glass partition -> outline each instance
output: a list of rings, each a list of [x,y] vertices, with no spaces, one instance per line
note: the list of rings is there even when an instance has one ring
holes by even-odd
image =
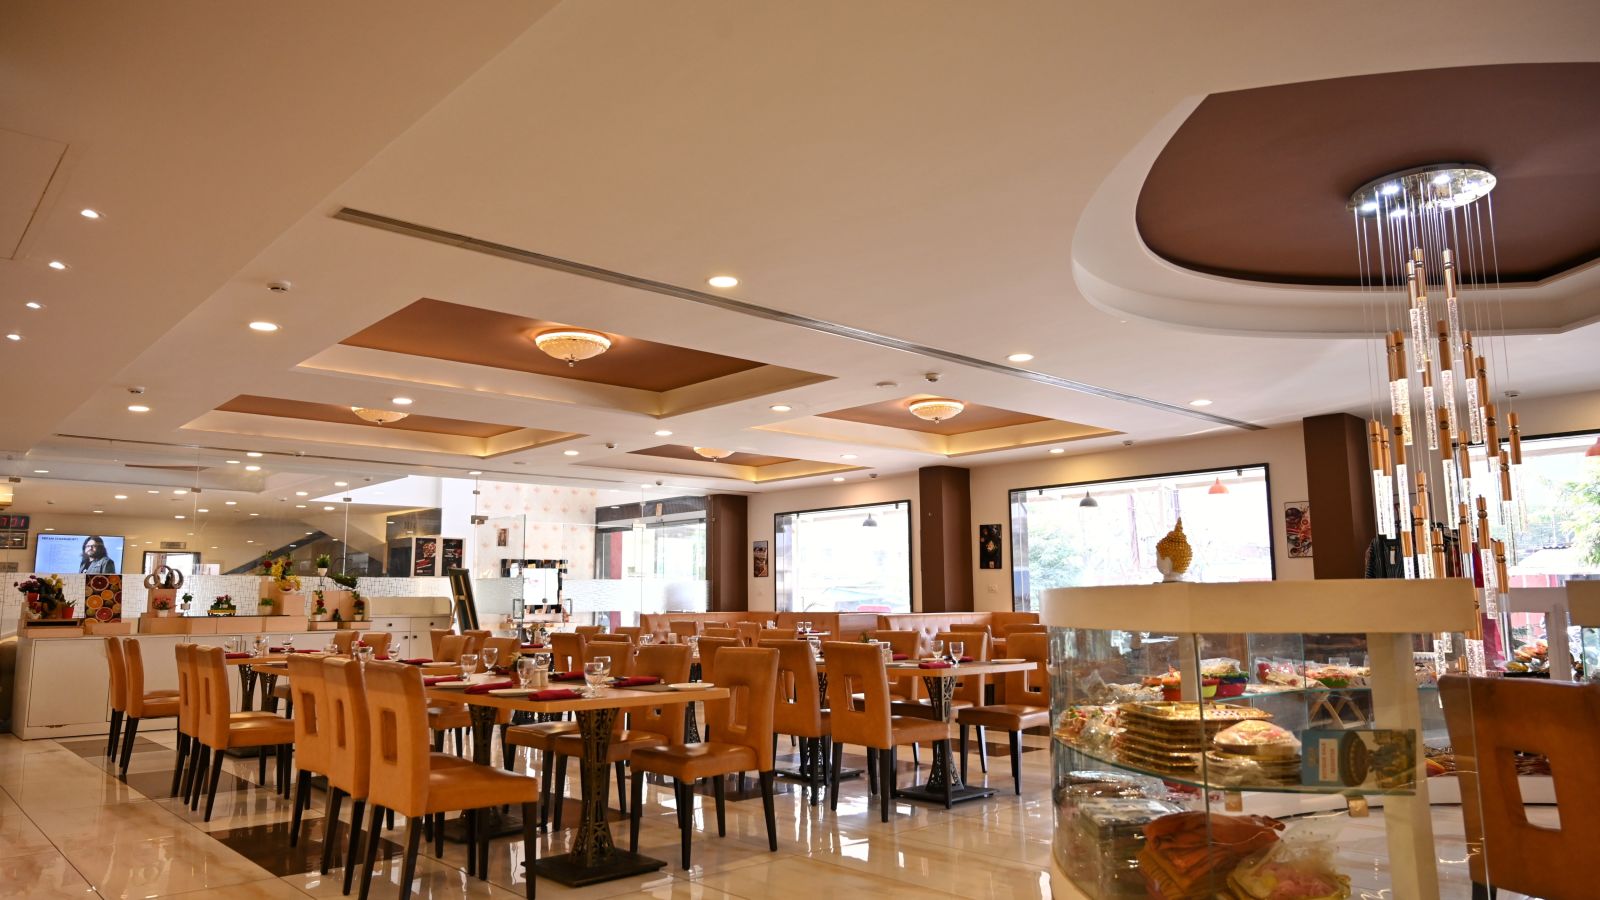
[[[889,503],[782,513],[775,515],[775,544],[772,555],[778,611],[800,612],[868,612],[903,613],[912,612],[910,500]]]

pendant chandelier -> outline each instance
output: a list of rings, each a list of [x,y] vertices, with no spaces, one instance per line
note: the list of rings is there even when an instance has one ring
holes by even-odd
[[[728,457],[732,455],[734,451],[726,449],[709,447],[699,447],[697,446],[692,448],[696,454],[708,460],[717,461]]]
[[[1396,173],[1366,184],[1350,197],[1372,332],[1383,331],[1386,385],[1375,393],[1368,435],[1378,531],[1397,545],[1405,578],[1475,577],[1481,587],[1479,624],[1468,633],[1462,656],[1468,674],[1483,675],[1490,656],[1504,657],[1508,632],[1503,614],[1508,590],[1506,548],[1521,521],[1520,491],[1522,448],[1517,413],[1499,408],[1492,399],[1489,337],[1474,328],[1504,321],[1488,288],[1498,282],[1491,193],[1497,182],[1492,172],[1467,164],[1439,164]],[[1442,664],[1450,636],[1438,635],[1435,646]],[[1480,453],[1486,464],[1475,472],[1472,452]],[[1510,441],[1501,447],[1502,425]]]
[[[351,411],[360,418],[368,422],[381,425],[392,424],[408,417],[410,413],[398,411],[352,406]]]
[[[912,402],[908,408],[911,413],[921,419],[937,423],[954,417],[962,412],[966,406],[961,401],[943,398],[931,398]]]
[[[612,342],[608,337],[600,333],[583,329],[551,329],[533,336],[537,348],[552,357],[566,362],[570,366],[575,366],[577,362],[599,356],[611,348]]]

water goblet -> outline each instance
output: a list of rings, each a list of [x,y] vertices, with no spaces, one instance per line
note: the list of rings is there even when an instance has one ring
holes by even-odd
[[[592,657],[592,661],[602,665],[604,674],[609,678],[612,668],[612,657],[608,655],[597,655]]]
[[[485,647],[479,652],[485,672],[493,672],[498,661],[498,647]]]
[[[950,641],[948,647],[952,665],[959,666],[965,654],[965,650],[964,641]]]
[[[337,643],[331,639],[325,646],[323,651],[326,655],[333,656],[339,655],[339,651]]]
[[[653,635],[646,632],[640,634],[639,639],[641,646],[645,645],[649,645],[653,643]]]
[[[478,672],[479,655],[475,653],[464,653],[459,656],[458,661],[462,669],[462,674],[464,678],[470,678]]]
[[[534,663],[539,669],[547,671],[550,669],[553,657],[551,653],[547,652],[536,652],[532,658]]]
[[[603,664],[597,659],[585,664],[584,671],[586,686],[585,696],[592,698],[598,696],[600,688],[604,686],[608,678],[609,663]]]
[[[258,635],[253,642],[253,648],[256,656],[265,656],[269,647],[269,643],[265,635]]]
[[[516,672],[522,688],[530,688],[534,685],[535,674],[540,669],[535,659],[528,657],[521,657],[516,662]]]
[[[375,648],[366,645],[352,648],[352,656],[363,666],[375,658]]]
[[[294,653],[294,648],[293,646],[295,638],[291,635],[284,635],[281,640],[283,649],[285,653]]]
[[[929,653],[932,658],[937,659],[943,659],[945,651],[945,641],[938,639],[929,640]]]
[[[810,635],[807,639],[814,658],[821,659],[821,638]]]

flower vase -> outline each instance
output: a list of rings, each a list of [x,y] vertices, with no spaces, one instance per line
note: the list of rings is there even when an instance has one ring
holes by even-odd
[[[326,567],[320,567],[316,569],[316,573],[318,577],[326,577],[328,570]]]
[[[57,618],[65,620],[74,619],[73,608],[71,604],[63,603],[57,612]]]

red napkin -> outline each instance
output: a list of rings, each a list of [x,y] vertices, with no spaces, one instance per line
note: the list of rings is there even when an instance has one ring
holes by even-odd
[[[967,656],[961,656],[959,662],[965,663],[974,662],[974,658]]]
[[[432,658],[408,658],[400,660],[402,663],[412,665],[420,665],[426,663],[433,662]]]
[[[241,659],[250,658],[253,654],[246,652],[229,652],[224,654],[226,659]]]
[[[461,676],[455,675],[437,676],[423,678],[423,682],[425,686],[433,686],[445,682],[462,680]]]
[[[909,659],[909,655],[905,654],[896,653],[892,655],[892,661],[903,661]]]
[[[522,649],[543,649],[545,645],[533,643],[525,643],[520,645]]]
[[[466,689],[464,693],[471,694],[484,694],[497,689],[516,687],[516,685],[513,681],[509,680],[494,682],[487,682],[471,686]]]
[[[611,686],[615,688],[625,688],[629,687],[653,685],[661,682],[660,677],[650,676],[634,676],[620,678],[613,681]]]
[[[556,688],[531,692],[528,699],[542,701],[576,699],[581,696],[578,692],[567,688]]]
[[[918,663],[918,667],[922,669],[934,669],[951,668],[951,663],[944,660],[923,660]]]
[[[270,648],[269,652],[281,654],[293,652],[298,653],[314,653],[319,651],[309,648],[294,649],[287,647],[280,646]]]
[[[568,671],[570,672],[556,673],[551,676],[551,680],[560,681],[580,681],[584,680],[584,673],[580,671]]]

